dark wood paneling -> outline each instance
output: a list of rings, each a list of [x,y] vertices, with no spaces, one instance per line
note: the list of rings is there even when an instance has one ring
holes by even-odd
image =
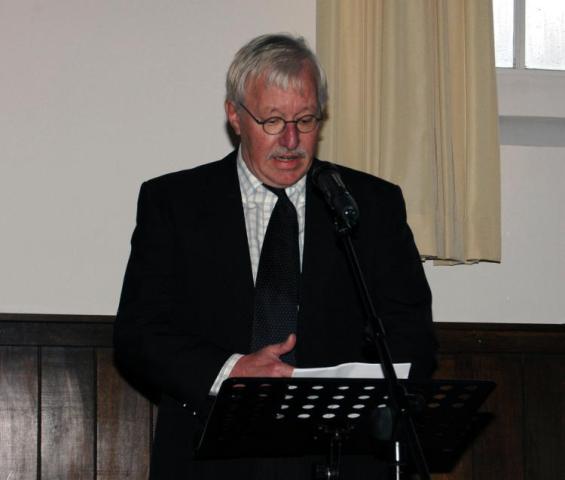
[[[37,349],[21,347],[0,347],[0,479],[35,479],[37,474],[38,440],[38,402]]]
[[[444,354],[453,353],[460,355],[466,353],[530,353],[563,354],[565,350],[565,325],[523,324],[503,324],[443,322],[434,324],[440,344],[440,352]],[[110,347],[112,343],[111,332],[115,316],[105,315],[64,315],[0,313],[0,345],[20,345],[24,340],[27,344],[78,345],[103,346]],[[45,325],[49,328],[42,329],[41,325]],[[85,336],[80,332],[89,332]],[[76,328],[69,326],[79,324]],[[34,336],[36,340],[29,339]]]
[[[36,479],[38,468],[43,479],[145,480],[148,468],[150,444],[157,408],[127,384],[115,370],[112,360],[112,316],[0,314],[0,478]],[[440,323],[436,325],[440,343],[439,368],[435,378],[478,378],[497,382],[497,387],[484,408],[495,415],[494,420],[473,442],[451,472],[433,475],[434,480],[543,479],[557,478],[564,471],[565,431],[565,328],[561,325],[509,325]]]
[[[481,355],[473,358],[473,367],[476,377],[496,381],[497,387],[485,403],[484,410],[493,414],[494,419],[477,440],[468,454],[473,454],[473,479],[490,480],[506,479],[519,480],[524,479],[523,463],[515,459],[522,459],[523,453],[522,437],[523,433],[523,408],[522,373],[520,356],[502,354],[500,355]]]
[[[103,323],[113,324],[116,316],[110,315],[89,315],[67,314],[62,314],[12,313],[0,313],[0,322],[9,321],[15,321],[23,323],[37,322],[56,323],[88,323],[105,324]]]
[[[113,366],[112,351],[108,349],[100,349],[97,353],[97,369],[98,375],[97,396],[98,402],[97,425],[97,480],[145,479],[149,469],[149,454],[152,435],[152,427],[151,423],[152,407],[149,401],[140,395],[121,378]]]
[[[112,324],[104,323],[99,324],[87,322],[77,323],[36,321],[31,322],[13,321],[2,321],[0,325],[0,345],[58,346],[70,346],[107,347],[112,345],[112,334],[113,328]]]
[[[524,366],[524,386],[525,458],[526,478],[530,479],[561,478],[565,476],[565,361],[564,355],[539,355],[529,359]]]
[[[93,480],[94,476],[95,415],[94,358],[92,349],[47,347],[42,349],[41,360],[41,480]]]
[[[533,353],[546,353],[565,354],[565,325],[497,324],[435,323],[435,327],[440,344],[440,353],[470,354],[481,353],[516,353],[520,354]]]
[[[441,357],[438,368],[436,372],[435,377],[439,379],[473,379],[473,374],[472,361],[467,357],[452,355],[445,355]],[[432,475],[433,480],[444,480],[469,479],[473,479],[473,466],[472,457],[467,451],[466,454],[462,455],[451,472],[438,474],[438,473]]]

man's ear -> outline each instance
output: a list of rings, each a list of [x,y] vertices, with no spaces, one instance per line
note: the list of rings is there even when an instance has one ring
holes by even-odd
[[[235,133],[239,136],[240,134],[240,121],[238,113],[235,104],[231,101],[227,100],[225,103],[225,108],[227,119]]]

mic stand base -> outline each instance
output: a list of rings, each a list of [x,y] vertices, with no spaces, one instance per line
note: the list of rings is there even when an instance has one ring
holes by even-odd
[[[348,432],[348,428],[342,428],[336,427],[332,428],[326,425],[320,428],[322,434],[329,437],[329,448],[326,464],[319,464],[314,466],[314,480],[339,480],[342,441],[346,438]]]

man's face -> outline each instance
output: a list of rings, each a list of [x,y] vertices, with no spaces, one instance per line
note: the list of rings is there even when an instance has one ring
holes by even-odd
[[[288,124],[282,133],[275,135],[268,135],[244,109],[239,109],[231,102],[226,102],[227,117],[234,131],[240,136],[242,157],[250,171],[262,182],[273,187],[284,188],[294,184],[306,174],[311,165],[317,143],[319,126],[309,133],[300,133],[294,124]],[[287,91],[273,85],[267,85],[262,76],[251,81],[247,87],[245,105],[254,116],[261,121],[276,115],[286,120],[295,120],[306,115],[318,115],[315,82],[309,70],[305,68],[299,76],[302,88],[296,89],[291,86]]]

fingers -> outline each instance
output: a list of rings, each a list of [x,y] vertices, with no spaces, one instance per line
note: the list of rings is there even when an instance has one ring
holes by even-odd
[[[280,360],[280,356],[291,351],[296,346],[296,334],[291,334],[285,341],[277,344],[269,345],[251,354],[245,355],[238,360],[230,373],[230,377],[288,377],[292,376],[294,368]]]
[[[283,362],[277,357],[267,353],[263,350],[241,357],[236,363],[229,376],[233,377],[292,377],[293,367]]]

